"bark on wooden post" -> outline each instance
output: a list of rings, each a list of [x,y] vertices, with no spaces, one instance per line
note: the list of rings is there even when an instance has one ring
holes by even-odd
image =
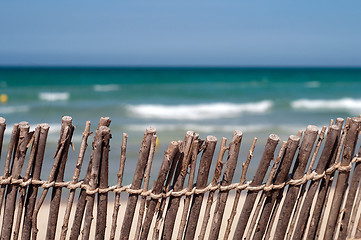
[[[293,179],[297,180],[302,178],[305,170],[315,141],[317,136],[318,130],[316,126],[309,125],[306,130],[304,136],[297,159],[296,160],[293,173]],[[286,233],[288,224],[294,207],[295,202],[296,202],[300,187],[299,185],[290,185],[288,189],[287,193],[285,197],[287,199],[282,207],[279,220],[277,226],[276,230],[277,234],[273,238],[279,240],[283,239]]]
[[[201,159],[197,177],[196,186],[197,189],[201,189],[206,187],[210,168],[212,161],[215,149],[217,142],[217,138],[213,136],[208,136],[206,140],[205,147]],[[203,198],[204,194],[195,194],[193,197],[187,224],[185,235],[185,239],[194,239],[197,225],[201,208],[203,202]]]
[[[172,163],[175,159],[175,155],[179,152],[179,149],[178,142],[174,141],[172,141],[169,146],[165,153],[164,157],[158,176],[153,185],[152,189],[152,193],[156,195],[161,193],[162,191],[163,185],[166,179],[167,175]],[[140,239],[146,240],[148,236],[150,227],[152,222],[156,206],[159,201],[158,199],[151,198],[149,202],[146,214],[142,228],[141,236]]]
[[[277,135],[271,134],[268,139],[261,159],[255,175],[250,185],[251,187],[255,187],[261,185],[269,167],[270,163],[274,158],[274,153],[276,148],[279,141],[279,137]],[[244,232],[246,227],[256,199],[259,192],[252,191],[248,191],[242,210],[235,232],[234,239],[242,239]]]
[[[95,191],[98,186],[98,178],[100,166],[102,161],[103,153],[103,147],[107,147],[110,137],[110,129],[105,126],[100,126],[96,133],[94,141],[93,152],[92,156],[93,156],[92,168],[90,176],[89,184],[89,188],[90,192],[87,192],[86,210],[84,218],[84,227],[82,233],[82,240],[86,240],[89,239],[92,220],[93,220],[93,211],[95,195]]]
[[[48,226],[46,235],[46,239],[50,240],[55,239],[56,228],[58,219],[59,208],[61,199],[62,187],[54,187],[52,193],[48,222]],[[65,115],[62,119],[62,127],[64,130],[67,126],[70,131],[70,135],[68,139],[64,143],[63,150],[58,152],[57,154],[60,154],[60,162],[56,171],[54,180],[57,182],[63,182],[65,168],[68,156],[68,151],[71,143],[71,139],[74,129],[72,125],[72,118]]]
[[[298,218],[297,226],[294,230],[294,234],[293,239],[302,239],[305,231],[311,208],[320,180],[312,180],[308,189],[307,194],[303,202],[302,208]],[[330,160],[334,154],[337,148],[337,140],[339,133],[339,126],[333,125],[328,132],[326,139],[325,145],[322,152],[315,171],[316,174],[321,174],[325,171],[327,164]]]
[[[304,194],[306,190],[307,184],[302,184],[296,203],[295,209],[292,215],[292,220],[291,220],[289,229],[286,236],[286,240],[290,240],[292,236],[293,231],[301,209],[301,205],[303,197]],[[313,152],[312,157],[308,166],[307,172],[306,173],[307,175],[311,174],[313,167],[314,164],[321,146],[322,142],[324,138],[325,132],[327,128],[326,125],[325,127],[324,125],[319,134],[315,148]],[[333,119],[331,119],[329,127],[331,127],[333,122]]]
[[[157,132],[154,128],[149,127],[146,131],[143,139],[139,154],[138,161],[131,187],[131,189],[136,190],[140,189],[144,175],[145,170],[150,148],[152,136]],[[138,194],[129,194],[127,206],[123,221],[122,229],[121,230],[120,239],[128,239],[130,232],[137,202],[138,198]]]
[[[198,140],[194,140],[192,144],[192,154],[191,159],[189,165],[189,173],[188,184],[186,188],[187,192],[189,192],[192,190],[193,186],[197,159],[199,152],[200,147],[202,144],[202,142]],[[187,217],[190,204],[190,201],[192,196],[190,195],[186,195],[184,199],[183,210],[182,212],[180,225],[178,225],[178,229],[177,240],[181,240],[183,237],[184,231],[187,221]]]
[[[270,187],[273,182],[274,179],[279,165],[284,156],[285,151],[287,146],[287,142],[283,141],[278,153],[277,158],[276,158],[268,176],[265,186],[266,187]],[[268,191],[263,191],[261,196],[251,220],[250,225],[247,232],[246,239],[251,239],[252,234],[253,234],[259,214],[263,205],[263,203],[266,198],[268,194]],[[228,235],[227,238],[225,236],[224,240],[228,239]]]
[[[87,121],[85,127],[83,134],[81,143],[77,162],[72,181],[73,184],[76,184],[78,182],[81,169],[85,153],[88,145],[87,144],[87,140],[90,134],[90,128],[91,124],[90,121]],[[65,212],[64,217],[61,234],[60,238],[61,240],[65,240],[68,228],[69,220],[70,215],[72,206],[74,200],[75,192],[76,189],[71,189],[69,195]]]
[[[319,185],[319,189],[317,198],[315,206],[313,212],[309,228],[307,234],[307,239],[315,239],[317,233],[320,229],[322,220],[322,213],[325,208],[327,201],[327,197],[332,185],[332,178],[334,174],[333,172],[332,174],[328,175],[323,179],[322,178]],[[340,141],[340,135],[344,119],[337,117],[335,125],[339,127],[338,133],[337,144],[338,144],[337,151],[333,156],[325,168],[332,166],[339,157],[341,153],[344,141],[348,128],[349,124],[349,120],[347,121],[343,130],[342,136]]]
[[[149,154],[145,171],[143,187],[143,192],[147,192],[149,187],[149,183],[151,170],[152,163],[155,151],[157,138],[157,135],[153,135],[153,137],[151,141],[151,144]],[[135,239],[139,239],[140,234],[144,215],[146,199],[146,196],[142,196],[141,198],[138,216],[138,220],[137,224],[136,229]]]
[[[28,144],[33,134],[29,132],[30,125],[26,122],[21,122],[19,125],[20,132],[19,137],[18,145],[14,160],[12,165],[11,174],[12,179],[19,179],[21,173],[25,158]],[[4,211],[2,227],[1,235],[1,239],[11,239],[11,233],[13,225],[15,207],[16,201],[17,191],[19,186],[14,184],[9,184],[7,188],[7,192],[6,193]]]
[[[157,216],[153,232],[152,239],[156,240],[160,239],[160,234],[161,230],[160,229],[162,221],[164,220],[163,215],[167,200],[166,198],[161,198],[160,203],[156,205],[156,208],[155,212]],[[178,163],[182,156],[182,152],[180,152],[184,150],[181,150],[183,143],[182,141],[178,141],[178,150],[175,155],[170,168],[166,181],[164,185],[164,192],[168,192],[170,189],[172,180],[175,173],[176,167],[177,165],[178,167]]]
[[[97,209],[96,230],[95,235],[95,239],[105,239],[105,234],[107,213],[108,197],[108,192],[101,192],[101,189],[105,189],[108,188],[109,155],[110,147],[109,143],[111,138],[110,129],[108,128],[105,134],[103,129],[102,155],[99,172],[98,181],[99,191],[98,196]]]
[[[36,128],[32,138],[33,145],[32,146],[30,155],[25,174],[23,178],[23,181],[28,181],[30,177],[31,173],[31,169],[32,169],[34,164],[37,150],[39,137],[40,133],[40,127],[39,124]],[[18,206],[17,213],[15,224],[13,239],[17,240],[19,235],[20,229],[21,220],[24,206],[25,198],[27,187],[25,187],[21,186]],[[30,145],[32,141],[30,141],[28,145]]]
[[[357,162],[354,169],[350,187],[349,188],[347,196],[346,203],[343,210],[343,216],[341,221],[340,230],[339,234],[338,239],[346,239],[348,231],[348,227],[350,227],[349,223],[351,211],[354,204],[355,196],[360,182],[361,176],[361,162]],[[361,155],[361,146],[360,146],[357,157],[358,156],[359,158]],[[356,213],[359,206],[360,205],[355,205],[355,207],[354,211],[356,211]]]
[[[229,218],[227,221],[227,226],[225,232],[224,238],[222,239],[228,239],[230,233],[234,218],[236,214],[239,200],[241,193],[242,190],[238,190],[237,188],[236,193],[234,199],[230,217]],[[246,176],[249,165],[251,160],[253,156],[253,151],[254,153],[255,146],[257,139],[258,138],[255,138],[250,148],[246,161],[243,163],[242,164],[242,171],[240,180],[240,184],[244,184],[246,181]]]
[[[184,145],[181,158],[178,163],[174,179],[174,184],[173,191],[177,192],[183,189],[184,182],[187,174],[188,164],[192,154],[191,149],[192,143],[195,137],[195,133],[192,131],[188,131],[185,138]],[[163,229],[162,239],[168,240],[172,239],[173,229],[180,202],[181,198],[179,197],[175,197],[171,196],[169,199],[168,207],[165,218]]]
[[[339,169],[339,174],[337,180],[334,196],[332,203],[332,210],[328,218],[324,239],[332,239],[334,235],[335,230],[337,221],[343,198],[347,185],[349,174],[349,170],[346,169],[344,170]],[[341,161],[341,167],[345,167],[349,165],[353,157],[354,151],[358,136],[361,119],[359,118],[352,118],[350,124],[350,128],[347,134],[344,147],[342,160]]]
[[[11,160],[14,156],[17,148],[17,146],[19,135],[19,124],[14,124],[12,132],[10,141],[8,146],[8,150],[5,162],[4,171],[2,178],[5,179],[7,179],[10,175],[10,168]],[[1,213],[4,196],[6,188],[6,186],[1,186],[0,193],[0,213]]]
[[[22,230],[22,234],[21,239],[26,240],[30,239],[32,224],[32,219],[33,211],[35,206],[38,189],[39,185],[29,185],[28,192],[26,197],[24,217]],[[32,169],[32,180],[40,180],[41,171],[43,162],[46,145],[46,142],[49,129],[49,124],[40,124],[40,131],[37,149],[35,159],[34,165]]]
[[[275,185],[278,185],[282,183],[286,180],[296,152],[298,148],[300,139],[298,136],[291,135],[288,139],[287,143],[287,147],[279,168],[276,174],[274,182]],[[261,215],[256,228],[255,233],[253,237],[255,239],[262,239],[265,233],[267,225],[276,201],[280,194],[282,194],[283,189],[275,189],[266,194],[267,196],[263,208],[261,212]],[[272,224],[269,226],[272,227]]]
[[[85,189],[81,189],[78,199],[73,224],[70,235],[70,240],[77,240],[80,233],[80,231],[83,219],[86,204],[86,200],[87,196]],[[92,161],[93,157],[91,154],[90,159],[88,165],[83,183],[86,185],[89,184],[91,171],[92,169]],[[99,121],[97,131],[102,126],[109,127],[111,122],[109,118],[107,117],[101,117]],[[92,148],[94,144],[94,142],[93,141]]]
[[[124,170],[126,158],[126,150],[128,134],[124,133],[123,132],[123,136],[121,150],[120,164],[117,176],[117,188],[121,188],[123,179]],[[112,224],[110,236],[110,240],[114,240],[117,225],[117,221],[120,204],[119,199],[120,201],[120,192],[116,192],[115,195],[114,206],[112,218]]]
[[[211,184],[211,186],[216,186],[222,172],[223,164],[223,162],[222,162],[225,151],[229,149],[226,147],[226,143],[227,139],[223,137],[222,139],[218,157],[213,177]],[[213,199],[215,191],[216,190],[210,190],[208,194],[206,206],[204,216],[203,214],[203,219],[200,233],[198,237],[199,240],[203,240],[205,236],[205,234],[210,216],[211,207],[213,203]],[[256,140],[255,138],[254,143]]]
[[[229,148],[227,161],[221,184],[221,186],[227,186],[231,184],[236,166],[238,158],[242,137],[243,135],[241,131],[236,130],[233,135],[232,139],[229,145]],[[219,234],[223,216],[226,203],[228,197],[229,191],[219,191],[217,204],[215,208],[213,221],[210,230],[209,239],[213,240],[218,239]]]

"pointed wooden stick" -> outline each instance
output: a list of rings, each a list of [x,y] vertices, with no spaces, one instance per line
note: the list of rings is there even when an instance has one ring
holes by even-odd
[[[325,205],[327,205],[328,200],[328,195],[331,188],[332,181],[334,173],[330,175],[326,175],[324,179],[321,179],[318,192],[316,203],[313,212],[309,228],[307,234],[307,239],[316,239],[319,234],[319,230],[320,230],[322,221],[323,213],[325,209]],[[336,161],[340,157],[346,134],[348,130],[349,126],[349,119],[347,120],[341,136],[340,135],[344,119],[337,117],[335,125],[339,127],[338,135],[337,140],[337,151],[333,155],[326,167],[327,168],[333,165]]]
[[[54,181],[56,177],[57,169],[58,169],[63,155],[62,154],[65,149],[65,146],[69,148],[70,144],[71,136],[72,136],[73,128],[68,125],[67,123],[69,123],[68,118],[65,118],[64,124],[65,126],[61,128],[61,135],[56,152],[56,154],[53,165],[51,171],[49,175],[48,182],[50,182]],[[49,188],[45,188],[42,193],[34,209],[32,217],[32,231],[31,235],[33,240],[37,239],[37,235],[38,231],[37,226],[37,216],[40,209],[42,205],[49,190]]]
[[[33,135],[33,144],[31,150],[31,152],[25,174],[23,178],[23,182],[29,180],[31,172],[31,170],[33,167],[35,160],[40,132],[40,125],[38,125],[35,130],[35,132]],[[20,192],[16,221],[15,220],[15,225],[13,239],[17,240],[19,235],[20,229],[20,225],[23,211],[26,192],[27,187],[21,187]]]
[[[187,188],[186,188],[188,192],[191,191],[193,186],[195,173],[196,167],[197,158],[199,151],[200,144],[199,140],[194,140],[192,144],[192,156],[190,162],[190,166],[188,184]],[[180,240],[182,239],[184,231],[187,221],[187,217],[190,204],[191,196],[189,195],[190,196],[185,196],[183,207],[183,211],[181,216],[181,220],[180,224],[178,228],[178,232],[177,239]],[[202,165],[198,166],[201,167],[201,166]],[[208,136],[207,139],[208,141]]]
[[[319,185],[320,180],[314,181],[312,180],[308,189],[307,194],[303,202],[302,209],[300,212],[298,219],[297,226],[294,234],[293,239],[302,239],[306,229],[307,223],[309,216],[313,200]],[[339,127],[333,124],[329,130],[328,135],[327,133],[326,141],[315,171],[318,174],[322,174],[325,170],[328,162],[329,162],[337,148],[337,139],[339,132]]]
[[[232,207],[231,214],[227,222],[227,225],[224,237],[224,239],[228,239],[234,219],[235,215],[236,215],[237,209],[238,204],[241,193],[241,190],[237,190],[234,199],[233,205]],[[242,184],[244,184],[246,180],[246,176],[249,165],[252,157],[253,157],[253,153],[255,148],[255,144],[257,140],[257,138],[255,138],[250,148],[249,153],[246,160],[247,161],[242,164],[242,170],[240,182]]]
[[[153,135],[153,137],[151,141],[150,149],[148,159],[146,166],[144,178],[143,190],[144,192],[148,191],[151,168],[155,150],[155,148],[157,137],[156,135]],[[133,239],[139,239],[140,234],[142,225],[145,208],[146,198],[146,196],[142,196],[140,203],[138,218],[138,222],[137,222],[135,238]]]
[[[90,135],[91,135],[90,131],[90,127],[91,125],[90,121],[87,121],[85,127],[83,134],[81,143],[77,162],[73,177],[73,184],[77,183],[78,182],[81,169],[85,153],[88,145],[87,144],[87,140]],[[75,193],[75,189],[71,189],[69,194],[65,212],[64,217],[61,234],[60,238],[61,240],[65,240],[68,228],[70,214],[74,199]]]
[[[350,223],[349,225],[350,215],[351,211],[354,204],[355,197],[356,195],[357,189],[359,186],[360,181],[361,177],[361,162],[357,162],[354,169],[353,174],[353,175],[349,189],[345,205],[343,209],[343,215],[342,217],[338,239],[346,239],[347,237],[347,232],[348,228],[352,229],[352,227]],[[361,148],[360,146],[357,156],[361,156]],[[357,212],[359,205],[355,205],[355,209],[353,211]]]
[[[19,125],[20,132],[19,137],[18,145],[14,160],[12,165],[11,174],[12,179],[19,179],[21,173],[25,158],[28,144],[31,138],[33,133],[29,133],[30,125],[26,122],[21,122]],[[13,225],[16,200],[19,185],[9,184],[7,190],[5,198],[5,202],[3,219],[1,235],[1,239],[10,239]]]
[[[217,138],[213,136],[208,136],[205,143],[205,147],[204,151],[203,151],[197,176],[196,187],[197,189],[201,189],[206,187],[210,168],[212,161],[217,142]],[[189,215],[188,220],[187,226],[185,234],[185,239],[194,239],[197,225],[203,201],[204,194],[195,194],[193,197]],[[190,200],[190,195],[189,198]],[[177,238],[180,239],[182,238]]]
[[[36,201],[37,194],[39,185],[29,185],[28,192],[26,197],[24,217],[22,230],[22,234],[21,239],[26,240],[30,239],[32,224],[32,217]],[[32,170],[32,180],[40,180],[41,171],[43,162],[46,145],[46,142],[49,129],[49,124],[40,124],[40,128],[39,139],[37,145],[35,160]]]
[[[222,139],[218,157],[211,185],[214,186],[216,185],[219,179],[222,172],[223,165],[222,161],[226,150],[228,150],[228,147],[226,147],[226,143],[227,139],[223,137]],[[215,191],[216,190],[211,190],[208,195],[205,212],[203,218],[203,220],[200,233],[198,237],[199,240],[203,240],[205,238],[205,234],[210,216],[211,207],[213,203],[213,199]],[[251,146],[255,145],[257,138],[255,138]]]
[[[283,142],[278,153],[277,157],[269,174],[266,184],[267,187],[271,185],[273,180],[275,177],[279,164],[281,161],[284,155],[287,146],[287,142],[283,140]],[[263,203],[267,196],[267,192],[262,192],[260,199],[252,218],[247,234],[246,239],[251,239],[252,234],[261,209],[263,205]]]
[[[160,194],[162,191],[163,186],[167,176],[167,174],[173,162],[175,162],[175,157],[176,155],[179,151],[179,147],[178,142],[174,141],[172,141],[169,146],[166,152],[165,153],[161,168],[160,169],[158,176],[153,185],[152,189],[152,193],[155,194]],[[142,228],[141,237],[141,239],[146,240],[148,236],[150,227],[152,222],[156,206],[159,201],[158,199],[150,199],[147,209],[146,215],[144,221]]]
[[[121,149],[121,153],[119,170],[117,176],[117,188],[120,188],[122,185],[124,170],[126,158],[126,151],[127,141],[128,135],[125,133],[123,133],[123,137]],[[119,199],[120,201],[120,193],[116,191],[115,195],[114,206],[112,218],[112,225],[111,229],[110,240],[114,240],[116,231],[117,224],[117,220],[120,204]]]
[[[275,189],[265,194],[267,195],[256,229],[254,234],[253,239],[262,239],[266,231],[267,225],[269,221],[270,217],[272,213],[272,208],[275,212],[279,205],[278,199],[280,199],[283,193],[283,189]],[[290,169],[293,162],[294,157],[299,145],[300,138],[297,136],[291,135],[288,139],[287,143],[287,147],[278,169],[276,175],[274,179],[274,184],[277,185],[283,183],[287,178]],[[268,229],[271,229],[273,224],[273,216],[276,214],[273,214],[270,221]]]
[[[232,140],[229,146],[228,156],[226,165],[221,184],[222,186],[226,186],[231,185],[238,158],[239,151],[243,134],[241,131],[236,130],[233,135]],[[210,233],[208,237],[210,239],[218,239],[225,207],[229,192],[230,191],[219,191],[217,203],[215,208],[213,221],[211,227]]]
[[[182,152],[182,156],[178,163],[175,175],[173,191],[177,192],[183,189],[184,182],[187,174],[187,170],[190,159],[192,154],[191,150],[192,150],[191,146],[196,134],[192,131],[188,131],[185,137],[184,146]],[[181,198],[179,197],[175,197],[171,196],[169,199],[168,207],[164,222],[162,239],[168,240],[172,239],[173,229],[179,206]]]
[[[306,130],[304,134],[303,140],[294,166],[293,175],[293,179],[297,180],[302,178],[308,162],[313,147],[318,133],[318,128],[315,126],[309,125]],[[290,185],[288,189],[287,193],[285,197],[287,199],[282,207],[279,220],[276,229],[277,234],[275,235],[275,239],[279,240],[284,239],[292,212],[293,212],[295,202],[296,202],[300,187],[299,185]]]
[[[56,172],[53,179],[57,182],[62,182],[64,177],[66,163],[68,158],[68,154],[69,148],[71,144],[71,139],[73,134],[74,128],[72,125],[72,118],[65,115],[62,119],[62,128],[67,128],[70,130],[68,139],[64,143],[63,149],[56,154],[60,154],[60,161],[57,167]],[[50,240],[55,239],[56,229],[58,218],[60,204],[62,189],[61,187],[54,187],[52,191],[49,214],[47,231],[46,235],[46,239]]]
[[[250,186],[255,187],[261,185],[269,167],[271,160],[274,159],[274,152],[276,148],[279,141],[279,137],[277,135],[271,134],[269,137],[265,147],[265,149],[261,159],[255,175],[250,185]],[[251,213],[256,199],[259,192],[252,191],[248,191],[245,202],[243,206],[241,214],[239,218],[235,233],[235,239],[241,239],[244,233]]]
[[[142,145],[140,149],[137,166],[135,171],[132,183],[131,189],[137,190],[141,187],[148,158],[152,138],[156,131],[154,128],[149,127],[146,131],[143,138]],[[121,230],[120,239],[128,239],[130,232],[138,199],[138,194],[129,194],[127,206],[123,221],[123,224]]]
[[[332,210],[329,215],[327,223],[325,232],[324,239],[332,239],[336,230],[336,225],[342,203],[343,197],[345,193],[345,189],[347,186],[349,176],[349,172],[340,171],[338,176],[334,195],[332,203]],[[343,154],[341,162],[341,166],[345,166],[349,165],[350,161],[352,160],[358,136],[359,126],[360,128],[361,119],[357,118],[352,118],[350,124],[350,128],[347,134],[344,147]]]
[[[70,240],[77,240],[80,234],[80,230],[82,225],[84,213],[85,211],[86,201],[87,195],[85,190],[81,188],[79,195],[73,223],[70,234]],[[90,176],[92,168],[92,161],[93,157],[91,153],[90,158],[86,172],[84,179],[83,184],[88,185],[90,180]],[[102,126],[109,127],[111,122],[109,118],[110,117],[101,117],[99,121],[97,131],[101,125]],[[93,148],[94,143],[93,141],[92,146]]]
[[[301,205],[304,194],[306,190],[307,184],[307,183],[303,184],[302,184],[296,203],[296,205],[294,213],[293,213],[290,225],[288,232],[287,230],[286,240],[290,240],[292,236],[297,219],[302,218],[299,214],[301,210]],[[326,126],[323,126],[319,134],[315,148],[310,162],[307,170],[306,174],[311,174],[314,164],[321,146],[322,142],[323,141],[325,132],[327,128]],[[315,196],[313,195],[309,195],[313,198]],[[324,162],[324,163],[326,167],[327,162]],[[330,122],[333,122],[332,118]],[[331,151],[333,146],[332,144],[331,149]],[[306,213],[307,217],[308,219],[308,215]],[[296,238],[299,236],[295,236]],[[303,233],[302,231],[301,236]],[[318,187],[318,182],[317,185]]]
[[[162,198],[158,204],[157,203],[155,212],[157,216],[153,232],[152,239],[156,240],[160,239],[160,235],[161,231],[160,226],[161,228],[161,224],[164,220],[163,213],[165,212],[164,210],[167,202],[168,202],[166,198]],[[164,192],[168,192],[169,191],[171,187],[171,183],[175,173],[176,168],[178,165],[178,163],[181,158],[183,153],[181,151],[183,143],[182,141],[178,141],[178,150],[175,154],[174,159],[172,162],[164,187]]]
[[[103,150],[108,151],[107,145],[108,147],[110,136],[110,129],[105,126],[100,126],[96,133],[94,141],[93,152],[92,156],[93,156],[92,168],[90,176],[89,184],[90,190],[95,190],[98,186],[98,180],[99,170],[102,160],[103,154]],[[93,210],[94,204],[95,194],[87,195],[86,208],[84,219],[84,227],[82,233],[82,240],[86,240],[89,239],[92,220],[93,220]],[[105,149],[102,148],[105,147]]]
[[[12,132],[10,141],[8,146],[8,150],[5,162],[4,171],[2,178],[5,179],[7,179],[10,175],[10,168],[11,160],[16,151],[18,139],[19,137],[19,124],[14,124]],[[4,196],[6,188],[6,186],[1,186],[0,193],[0,213],[1,213]]]

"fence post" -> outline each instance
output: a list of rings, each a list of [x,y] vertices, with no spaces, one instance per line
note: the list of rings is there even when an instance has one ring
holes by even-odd
[[[223,176],[221,183],[221,186],[227,186],[231,184],[236,166],[238,158],[241,142],[243,134],[240,130],[236,130],[233,135],[232,139],[229,145],[228,157]],[[219,234],[223,216],[226,203],[228,197],[229,191],[219,191],[218,196],[217,203],[215,208],[213,221],[211,226],[210,233],[208,237],[212,240],[218,239]]]

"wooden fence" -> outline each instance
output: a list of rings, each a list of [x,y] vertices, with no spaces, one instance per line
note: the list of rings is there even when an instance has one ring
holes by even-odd
[[[149,186],[151,167],[156,145],[156,129],[147,128],[142,141],[132,184],[128,186],[122,186],[126,156],[127,134],[123,134],[119,169],[116,186],[108,186],[109,143],[111,136],[109,118],[101,118],[93,138],[91,155],[84,180],[79,180],[90,131],[90,121],[86,124],[72,181],[64,181],[64,173],[74,130],[71,117],[63,117],[60,136],[54,158],[54,163],[47,180],[40,179],[49,125],[40,123],[31,133],[29,123],[23,122],[14,125],[8,147],[3,175],[0,180],[0,209],[2,217],[1,239],[35,239],[39,238],[54,239],[129,239],[276,239],[332,239],[361,238],[361,225],[360,210],[361,192],[359,188],[361,173],[361,150],[354,156],[361,124],[361,118],[348,118],[345,122],[340,118],[319,130],[312,125],[281,143],[278,136],[271,134],[267,140],[256,172],[251,182],[246,181],[246,173],[251,161],[257,138],[253,142],[243,165],[239,183],[233,181],[242,139],[242,131],[235,131],[228,145],[226,137],[221,139],[219,154],[215,154],[217,139],[210,135],[203,141],[194,131],[188,131],[183,141],[172,141],[165,153],[158,175],[151,188]],[[51,197],[45,218],[39,214],[50,189]],[[0,118],[0,152],[6,126],[5,119]],[[127,202],[120,213],[121,197],[128,193]],[[62,204],[62,191],[69,188],[68,200]],[[213,158],[218,161],[211,177],[210,169]],[[39,229],[46,233],[40,238]],[[110,201],[110,194],[114,194],[114,201]],[[75,202],[75,194],[79,195]]]

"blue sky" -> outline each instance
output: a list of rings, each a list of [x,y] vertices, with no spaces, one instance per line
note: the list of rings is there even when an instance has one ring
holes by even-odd
[[[82,1],[1,1],[0,6],[0,65],[61,66],[361,66],[361,1],[232,1],[121,1]]]

